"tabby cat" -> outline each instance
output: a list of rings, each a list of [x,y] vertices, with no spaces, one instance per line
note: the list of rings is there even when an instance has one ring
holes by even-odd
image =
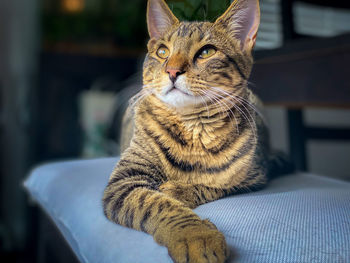
[[[127,119],[132,118],[133,122],[129,122],[126,129],[133,131],[125,133],[123,138],[125,144],[121,158],[111,175],[103,197],[104,212],[108,219],[122,225],[152,234],[156,242],[167,247],[169,254],[174,262],[224,262],[229,255],[224,236],[209,220],[203,220],[191,210],[197,206],[236,193],[258,189],[266,183],[269,164],[268,160],[269,152],[264,122],[258,113],[259,101],[247,86],[253,62],[251,53],[255,43],[260,19],[259,0],[235,0],[224,14],[213,23],[207,22],[181,22],[174,16],[164,0],[148,0],[147,20],[150,39],[148,43],[148,53],[145,59],[143,73],[143,89],[128,110]]]

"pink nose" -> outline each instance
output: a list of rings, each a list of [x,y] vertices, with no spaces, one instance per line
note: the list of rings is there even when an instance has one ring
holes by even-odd
[[[180,76],[180,70],[178,69],[172,69],[170,68],[165,71],[169,74],[169,76],[172,81],[176,79],[179,74]]]

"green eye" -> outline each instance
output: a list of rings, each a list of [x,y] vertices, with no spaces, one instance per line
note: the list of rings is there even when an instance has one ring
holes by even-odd
[[[199,58],[204,59],[208,58],[212,56],[216,53],[216,50],[213,48],[207,48],[205,49],[200,53]]]
[[[157,56],[163,59],[164,59],[168,58],[169,54],[169,49],[163,46],[161,46],[157,51]]]

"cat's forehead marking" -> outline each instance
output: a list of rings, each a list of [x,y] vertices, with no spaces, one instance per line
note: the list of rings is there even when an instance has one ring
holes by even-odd
[[[164,37],[170,42],[176,38],[176,42],[177,41],[181,39],[186,40],[192,40],[200,42],[201,41],[207,36],[208,22],[181,22],[177,28],[176,28],[171,32],[169,32],[168,36]]]

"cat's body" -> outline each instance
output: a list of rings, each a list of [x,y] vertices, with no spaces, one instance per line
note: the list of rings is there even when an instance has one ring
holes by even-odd
[[[250,115],[254,120],[248,120],[243,118],[237,123],[238,128],[232,124],[231,120],[227,122],[228,115],[224,114],[216,109],[212,111],[206,109],[192,109],[191,113],[180,115],[156,101],[150,102],[146,98],[137,106],[136,115],[130,105],[123,119],[122,146],[122,153],[133,145],[132,138],[137,141],[138,145],[155,153],[154,162],[161,166],[161,170],[165,173],[166,181],[174,181],[191,185],[203,185],[224,190],[226,195],[236,192],[248,191],[265,186],[267,180],[266,173],[267,167],[268,141],[265,123],[253,109],[245,105],[244,111],[246,116]],[[192,208],[204,203],[221,198],[217,196],[210,198],[209,196],[200,201],[192,197],[192,204],[186,203]],[[261,109],[259,101],[253,94],[249,92],[248,100],[256,110]],[[230,114],[240,114],[232,106]],[[176,199],[181,199],[182,192]]]
[[[130,120],[124,129],[124,151],[111,176],[104,195],[104,212],[109,219],[119,224],[149,233],[158,243],[167,246],[170,255],[175,262],[224,262],[228,254],[224,237],[209,220],[202,220],[190,209],[199,205],[232,194],[259,188],[266,183],[268,168],[268,144],[265,126],[257,111],[259,101],[247,87],[247,82],[253,63],[251,51],[254,45],[259,19],[259,9],[257,0],[235,1],[224,15],[214,23],[204,22],[178,22],[162,0],[150,0],[148,6],[148,26],[151,38],[148,44],[148,54],[145,60],[143,76],[144,84],[143,90],[133,108],[129,109],[126,120]]]

